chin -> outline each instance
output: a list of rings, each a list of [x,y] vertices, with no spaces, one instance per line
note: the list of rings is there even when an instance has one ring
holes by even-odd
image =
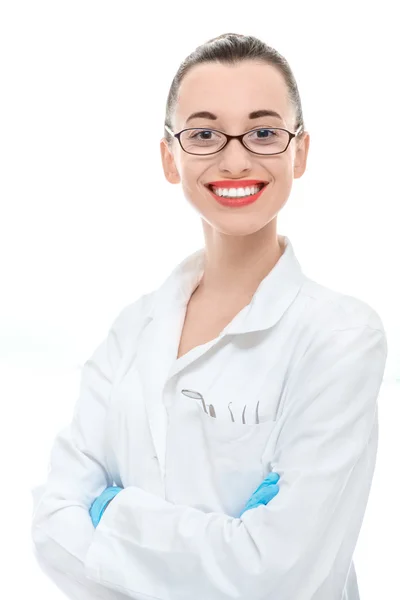
[[[242,237],[255,234],[267,227],[268,223],[272,221],[274,218],[260,220],[260,215],[248,215],[246,219],[243,215],[238,218],[233,218],[225,216],[219,216],[219,218],[209,218],[211,216],[201,215],[203,220],[215,231],[221,234],[238,237]]]

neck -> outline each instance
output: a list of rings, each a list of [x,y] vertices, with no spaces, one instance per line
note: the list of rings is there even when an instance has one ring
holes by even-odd
[[[251,298],[261,282],[270,272],[284,252],[284,245],[283,236],[275,235],[267,237],[257,236],[228,236],[221,234],[215,235],[215,229],[210,236],[206,236],[204,273],[196,290],[197,297],[220,299],[228,299],[232,301]]]

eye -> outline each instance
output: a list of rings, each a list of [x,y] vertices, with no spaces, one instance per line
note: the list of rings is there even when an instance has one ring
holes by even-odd
[[[268,139],[268,138],[276,136],[277,134],[274,129],[264,128],[256,130],[255,130],[251,133],[255,133],[258,140],[259,139]],[[259,136],[257,134],[262,134],[263,135]]]
[[[198,139],[202,140],[207,141],[210,139],[209,135],[215,133],[211,130],[195,130],[190,133],[189,138],[192,139]],[[198,137],[204,135],[206,137]]]

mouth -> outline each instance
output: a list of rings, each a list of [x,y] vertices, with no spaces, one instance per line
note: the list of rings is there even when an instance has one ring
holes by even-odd
[[[213,194],[223,198],[241,198],[261,192],[270,182],[256,181],[252,181],[251,184],[246,183],[246,184],[241,186],[229,184],[229,182],[221,182],[221,184],[217,185],[213,183],[208,183],[204,184],[207,189],[213,193]],[[242,188],[244,191],[244,196],[242,192],[240,196],[236,194],[231,195],[220,190],[237,189]],[[246,193],[246,187],[250,192],[250,194]]]
[[[236,189],[240,186],[227,186],[224,182],[220,182],[226,185],[216,186],[213,184],[204,184],[207,189],[214,199],[220,204],[227,207],[239,207],[254,203],[258,200],[269,183],[270,182],[255,182],[244,187],[239,195],[235,192],[226,193],[222,190]]]

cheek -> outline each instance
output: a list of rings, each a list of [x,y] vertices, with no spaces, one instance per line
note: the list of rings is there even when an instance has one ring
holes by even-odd
[[[201,161],[199,163],[198,157],[186,153],[181,150],[179,153],[179,163],[182,170],[182,176],[190,181],[194,177],[200,177],[201,173],[205,171],[206,165],[202,164]]]
[[[271,168],[272,184],[270,191],[271,198],[279,202],[283,200],[289,196],[293,183],[293,167],[289,160],[282,160]]]
[[[196,179],[184,178],[186,179],[182,179],[182,190],[183,194],[187,201],[192,203],[197,204],[201,203],[201,199],[206,191],[201,184],[198,183]]]
[[[183,192],[186,197],[189,195],[193,197],[193,200],[197,200],[200,196],[206,194],[207,191],[204,186],[201,182],[205,177],[204,172],[204,168],[200,167],[193,162],[187,161],[185,165],[182,166],[181,172],[181,176],[182,188]]]

